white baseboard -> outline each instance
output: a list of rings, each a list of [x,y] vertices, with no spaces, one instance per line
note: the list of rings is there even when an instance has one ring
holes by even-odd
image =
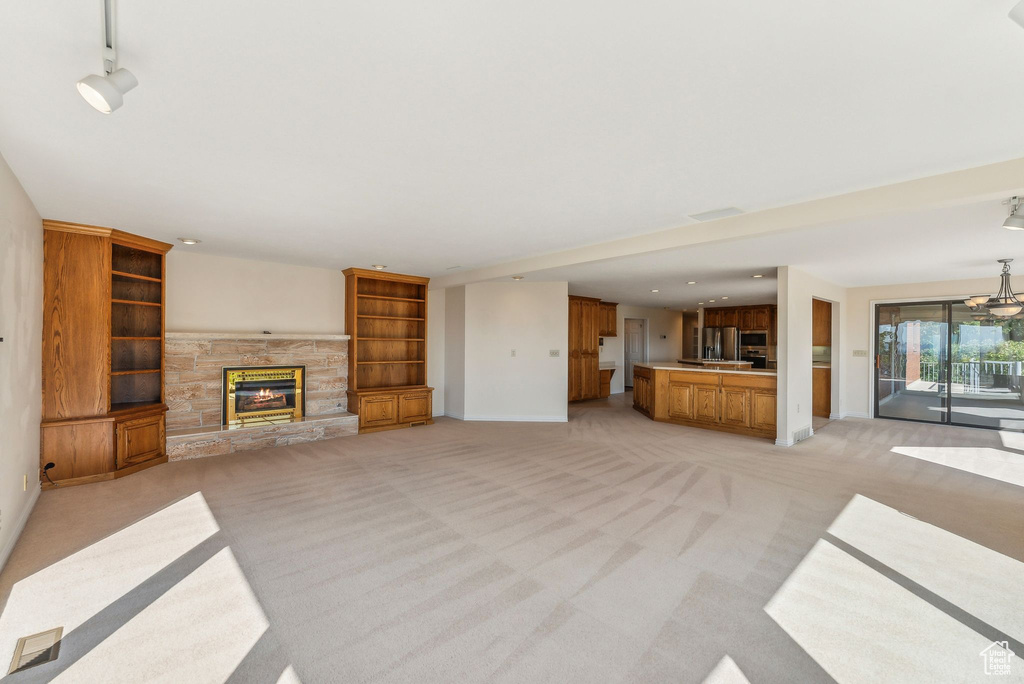
[[[464,415],[460,413],[450,412],[446,411],[443,415],[447,417],[453,418],[459,420],[464,420]]]
[[[567,422],[567,417],[543,416],[495,416],[473,415],[471,416],[466,416],[462,419],[466,421],[493,422],[558,422],[562,423]]]
[[[855,412],[849,411],[842,414],[842,418],[850,417],[857,418],[873,418],[870,414],[863,412]]]
[[[775,444],[776,446],[789,447],[794,445],[796,443],[792,439],[788,440],[776,439]]]
[[[4,546],[0,551],[0,571],[4,567],[31,514],[37,501],[41,491],[38,482],[29,495],[29,501],[14,525],[13,530],[13,534]]]

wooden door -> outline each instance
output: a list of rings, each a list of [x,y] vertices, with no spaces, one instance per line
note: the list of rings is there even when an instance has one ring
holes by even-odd
[[[624,353],[625,373],[624,382],[631,382],[634,376],[634,363],[643,363],[647,361],[645,321],[638,319],[624,319],[625,335],[625,349]]]
[[[586,399],[598,398],[600,394],[599,353],[599,337],[601,317],[599,302],[594,300],[583,301],[582,315],[583,323],[582,336],[583,361],[581,370],[582,378],[581,398]]]
[[[568,303],[569,321],[568,354],[568,401],[576,401],[581,398],[582,384],[582,301],[574,297],[570,297]]]
[[[776,429],[777,402],[775,393],[761,392],[755,389],[751,394],[751,427],[756,429],[774,433]]]
[[[749,409],[749,390],[742,388],[724,387],[721,394],[722,410],[721,422],[725,425],[736,427],[749,427],[750,422]]]
[[[754,310],[750,309],[741,309],[739,317],[739,327],[741,331],[748,331],[757,329],[754,322]]]
[[[718,403],[719,393],[719,389],[717,385],[694,385],[694,404],[693,419],[700,421],[714,423],[718,422],[719,418]]]
[[[118,469],[163,456],[165,442],[164,419],[163,413],[117,423],[116,428],[117,441],[116,454],[116,465]]]
[[[694,385],[690,383],[669,382],[667,394],[667,413],[670,418],[685,420],[691,420],[693,417],[694,399]]]

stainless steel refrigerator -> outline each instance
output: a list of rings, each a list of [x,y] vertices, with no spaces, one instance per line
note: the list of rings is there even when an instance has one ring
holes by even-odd
[[[703,329],[703,360],[740,360],[739,341],[739,333],[737,327],[712,327]]]

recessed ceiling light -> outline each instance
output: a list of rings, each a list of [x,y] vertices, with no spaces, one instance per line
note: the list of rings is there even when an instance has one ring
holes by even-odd
[[[698,302],[699,307],[700,306],[704,305],[704,302]]]
[[[514,276],[511,277],[511,278],[516,281],[520,281],[524,279],[524,276],[518,275]]]
[[[661,290],[657,289],[650,289],[651,293],[657,293]]]
[[[711,303],[715,303],[717,301],[714,299],[709,299],[711,300],[707,300]]]
[[[753,277],[751,278],[761,278],[764,276],[761,274],[756,274],[751,276]]]
[[[386,265],[375,264],[371,267],[377,270],[382,270],[386,268]]]
[[[201,242],[201,240],[193,238],[183,238],[181,237],[177,239],[185,245],[193,245],[197,244]]]
[[[722,300],[726,300],[730,298],[727,296],[722,296],[721,298]]]
[[[687,285],[693,285],[697,284],[697,281],[689,281],[688,280]]]

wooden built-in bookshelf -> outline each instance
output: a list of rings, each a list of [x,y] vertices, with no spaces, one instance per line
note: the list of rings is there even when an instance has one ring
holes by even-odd
[[[422,277],[351,268],[344,271],[346,278],[346,326],[351,339],[349,351],[349,410],[360,414],[360,432],[388,429],[432,422],[430,409],[432,388],[426,386],[427,359],[426,328],[427,305],[426,298],[429,279]]]
[[[42,478],[43,486],[77,484],[115,478],[166,460],[163,393],[165,256],[171,245],[114,229],[44,220],[44,285],[43,398],[41,470],[49,463],[55,464]]]

